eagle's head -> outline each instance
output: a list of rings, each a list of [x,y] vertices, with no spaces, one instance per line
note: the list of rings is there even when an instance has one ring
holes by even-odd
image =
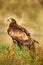
[[[13,21],[16,25],[16,20],[12,18],[7,19],[8,22],[13,23]]]

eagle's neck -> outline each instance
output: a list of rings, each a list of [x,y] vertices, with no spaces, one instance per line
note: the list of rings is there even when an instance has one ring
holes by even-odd
[[[12,28],[17,26],[18,25],[14,22],[10,23],[9,27],[13,27]]]

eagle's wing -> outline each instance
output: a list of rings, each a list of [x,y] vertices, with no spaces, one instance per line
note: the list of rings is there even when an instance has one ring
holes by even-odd
[[[31,37],[30,36],[29,30],[28,32],[24,27],[22,27],[19,25],[17,25],[17,28],[21,30],[27,34],[27,36]]]
[[[15,39],[16,38],[22,40],[28,40],[28,37],[25,32],[19,29],[9,29],[9,34],[11,37]]]
[[[23,27],[17,24],[13,23],[9,25],[9,29],[11,26],[14,30],[15,28],[20,30],[26,33],[26,35],[30,37],[30,35],[29,31],[28,31]]]

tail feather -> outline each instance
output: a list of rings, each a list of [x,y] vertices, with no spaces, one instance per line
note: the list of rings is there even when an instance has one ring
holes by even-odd
[[[39,44],[39,42],[35,40],[32,40],[35,42]]]

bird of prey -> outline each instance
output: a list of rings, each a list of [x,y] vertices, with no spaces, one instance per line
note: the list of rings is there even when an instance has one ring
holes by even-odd
[[[9,27],[7,31],[8,33],[11,37],[13,41],[13,43],[16,43],[17,41],[17,43],[20,47],[24,45],[28,47],[30,50],[32,46],[34,48],[35,48],[34,45],[35,41],[36,43],[40,43],[37,41],[32,39],[30,33],[23,27],[17,24],[16,20],[13,18],[9,18],[7,21],[11,22],[10,23]]]

